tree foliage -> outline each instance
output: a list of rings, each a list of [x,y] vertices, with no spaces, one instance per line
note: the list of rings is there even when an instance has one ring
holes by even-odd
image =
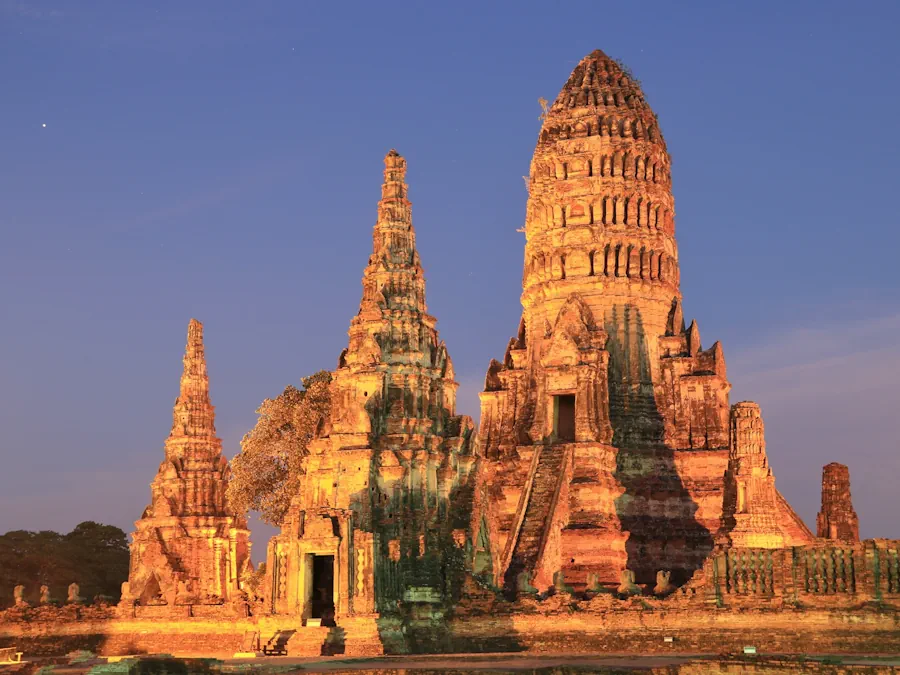
[[[19,530],[0,535],[0,608],[12,605],[13,589],[18,584],[25,585],[25,599],[33,603],[38,602],[40,585],[48,585],[53,598],[65,600],[69,583],[79,583],[81,596],[91,599],[98,595],[108,596],[114,601],[118,600],[122,583],[127,580],[129,565],[129,550],[126,534],[119,528],[85,520],[66,535],[51,531],[34,532]]]
[[[309,443],[314,437],[318,424],[330,415],[331,405],[329,387],[331,376],[328,371],[321,371],[302,379],[303,391],[289,385],[277,398],[265,400],[257,411],[259,417],[254,428],[243,437],[240,452],[232,461],[232,476],[228,489],[229,504],[240,513],[249,510],[258,511],[263,521],[275,525],[281,523],[293,497],[299,490]]]
[[[242,588],[246,590],[251,598],[262,598],[266,596],[266,581],[267,577],[266,572],[266,562],[261,562],[256,570],[247,571],[242,578]]]

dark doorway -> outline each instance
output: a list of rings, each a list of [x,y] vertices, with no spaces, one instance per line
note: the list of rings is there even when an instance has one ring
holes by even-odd
[[[315,555],[313,561],[313,576],[312,599],[311,618],[321,618],[323,626],[334,626],[334,556],[326,555]]]
[[[555,397],[555,435],[558,442],[575,442],[575,395],[561,395]]]

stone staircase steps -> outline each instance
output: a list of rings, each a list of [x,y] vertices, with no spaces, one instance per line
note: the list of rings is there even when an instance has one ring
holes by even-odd
[[[327,627],[312,627],[306,626],[297,629],[286,643],[287,656],[319,656],[323,655],[323,648],[332,629]]]
[[[565,450],[561,447],[547,447],[542,449],[533,479],[532,486],[523,521],[517,538],[510,563],[506,573],[506,587],[515,588],[518,575],[523,571],[532,571],[538,561],[539,549],[551,516],[551,505],[562,472]]]

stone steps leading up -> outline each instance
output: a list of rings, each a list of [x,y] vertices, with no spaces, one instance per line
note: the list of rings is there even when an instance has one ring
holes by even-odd
[[[329,633],[332,629],[328,627],[314,627],[306,626],[297,629],[290,637],[286,644],[287,656],[319,656],[323,655],[323,648],[328,637]]]
[[[510,563],[505,576],[505,584],[508,589],[516,588],[518,575],[523,571],[532,572],[538,561],[539,549],[546,529],[552,515],[551,506],[562,471],[565,451],[562,447],[547,447],[542,449],[533,479],[531,491]]]

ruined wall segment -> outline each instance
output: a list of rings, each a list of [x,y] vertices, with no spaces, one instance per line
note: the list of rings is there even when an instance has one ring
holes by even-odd
[[[469,417],[455,414],[457,384],[450,355],[436,328],[436,319],[427,312],[424,275],[416,245],[406,178],[406,160],[392,149],[385,158],[384,180],[373,237],[373,250],[362,278],[363,291],[358,313],[350,322],[348,347],[342,352],[331,385],[332,413],[310,445],[302,488],[294,499],[280,534],[270,542],[269,552],[274,612],[312,618],[310,559],[317,555],[334,555],[335,606],[338,621],[396,609],[399,602],[419,602],[440,607],[449,600],[447,585],[454,569],[462,569],[462,549],[470,542],[468,507],[472,490],[466,486],[474,463],[470,440],[474,425]]]
[[[132,537],[129,579],[123,590],[123,603],[160,604],[212,603],[236,599],[239,595],[241,578],[251,565],[249,534],[244,516],[231,510],[225,498],[230,469],[215,431],[214,408],[210,401],[209,386],[201,322],[190,319],[179,394],[173,409],[173,426],[165,444],[165,457],[151,485],[151,501],[138,521]]]
[[[852,504],[850,489],[850,481],[849,468],[843,464],[831,463],[823,467],[821,503],[821,509],[817,516],[817,536],[826,539],[839,540],[851,543],[859,542],[859,527],[858,518]]]

